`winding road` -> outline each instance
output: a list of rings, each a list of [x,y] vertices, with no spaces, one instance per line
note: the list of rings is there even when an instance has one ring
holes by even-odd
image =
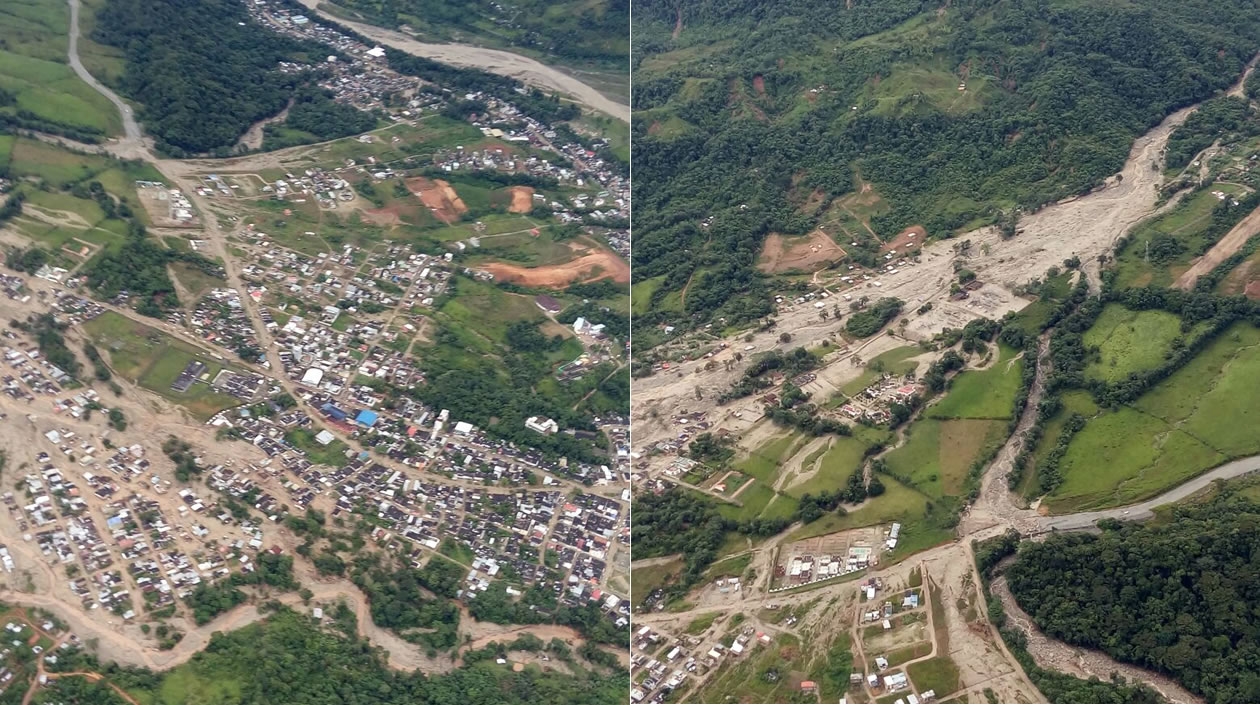
[[[95,90],[112,102],[118,109],[122,118],[124,129],[124,137],[127,142],[142,143],[142,132],[134,117],[131,107],[110,89],[98,81],[82,64],[78,51],[78,42],[80,33],[79,22],[80,0],[68,0],[70,9],[70,17],[68,59],[71,66],[78,76]]]

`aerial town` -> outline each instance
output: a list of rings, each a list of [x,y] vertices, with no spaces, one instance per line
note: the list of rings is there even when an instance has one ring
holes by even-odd
[[[510,603],[543,593],[548,604],[599,615],[600,632],[629,634],[629,406],[581,408],[627,362],[627,333],[610,331],[607,304],[564,292],[568,282],[594,283],[629,256],[629,182],[624,169],[601,158],[601,137],[540,122],[494,95],[462,94],[389,70],[383,51],[294,12],[288,3],[254,0],[248,10],[264,27],[329,46],[322,84],[337,102],[380,116],[381,129],[339,141],[335,157],[301,147],[280,153],[280,168],[255,168],[246,156],[134,180],[129,184],[155,236],[186,256],[170,268],[182,304],[143,314],[142,298],[125,289],[99,297],[86,266],[96,246],[54,252],[40,267],[0,275],[6,323],[0,342],[0,423],[5,427],[3,513],[0,579],[38,604],[74,613],[67,626],[9,624],[9,631],[30,629],[35,657],[57,645],[91,642],[108,658],[144,665],[191,648],[219,624],[240,624],[238,606],[258,589],[279,589],[310,614],[368,602],[355,569],[330,571],[309,562],[313,518],[349,532],[319,545],[325,560],[352,538],[396,562],[402,572],[454,566],[463,574],[452,598],[468,605],[495,591]],[[436,340],[453,328],[475,338],[503,334],[451,314],[477,293],[513,304],[504,328],[517,320],[538,322],[549,348],[542,381],[552,388],[581,390],[569,416],[541,404],[511,431],[426,401],[415,391],[431,383],[426,357]],[[496,257],[505,242],[545,240],[561,227],[570,239],[555,246],[599,262],[541,290],[516,294]],[[486,106],[459,127],[478,137],[429,147],[425,130],[453,97]],[[460,176],[511,184],[501,205],[465,216]],[[382,636],[392,658],[438,670],[450,665],[401,635]],[[369,199],[374,189],[415,203],[416,221],[381,220]],[[515,628],[468,618],[459,623],[469,642]],[[547,607],[530,603],[531,623],[547,623]],[[310,66],[282,65],[280,72],[309,72]],[[379,156],[406,148],[402,160]]]

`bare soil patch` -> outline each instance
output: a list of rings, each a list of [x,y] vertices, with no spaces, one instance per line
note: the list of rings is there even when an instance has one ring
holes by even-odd
[[[389,226],[399,225],[403,222],[401,217],[402,213],[401,207],[395,205],[382,208],[366,210],[362,211],[364,218],[371,223],[376,225]]]
[[[765,84],[764,77],[760,74],[756,74],[752,80],[752,85],[755,92],[759,95],[765,95]]]
[[[502,262],[485,263],[481,268],[491,273],[496,279],[525,285],[552,288],[564,288],[575,283],[585,283],[609,278],[618,283],[630,282],[630,266],[610,250],[589,248],[573,243],[579,255],[572,260],[561,264],[537,267],[528,267]]]
[[[533,199],[534,191],[531,187],[525,186],[515,186],[508,189],[511,195],[511,204],[508,209],[510,213],[523,214],[530,212],[533,207]]]
[[[806,237],[789,239],[780,234],[774,233],[767,237],[757,266],[762,272],[774,274],[792,271],[814,272],[827,267],[841,260],[846,256],[846,252],[821,230],[816,230]]]
[[[925,228],[919,225],[915,225],[906,229],[884,245],[882,251],[887,252],[895,250],[899,252],[906,252],[908,247],[912,251],[922,246],[926,239],[927,235]]]
[[[433,180],[423,177],[414,177],[406,181],[407,188],[414,194],[433,212],[434,216],[443,222],[449,224],[456,222],[462,214],[467,212],[467,208],[450,184],[442,180]]]

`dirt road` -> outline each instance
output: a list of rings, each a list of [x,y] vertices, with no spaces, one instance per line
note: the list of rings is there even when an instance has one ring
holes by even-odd
[[[1193,262],[1189,268],[1175,281],[1175,286],[1184,290],[1191,290],[1200,276],[1210,272],[1240,249],[1253,236],[1260,233],[1260,208],[1256,208],[1238,223],[1204,255]]]
[[[126,141],[138,144],[142,141],[142,133],[134,117],[132,109],[116,94],[97,80],[82,64],[78,52],[80,0],[69,0],[70,18],[68,59],[71,66],[80,79],[111,101],[120,111],[124,127],[124,137]]]
[[[461,67],[477,68],[492,73],[517,79],[534,86],[566,94],[585,106],[625,122],[629,122],[629,106],[610,99],[592,87],[554,67],[548,66],[536,60],[507,51],[460,44],[426,43],[397,31],[387,29],[338,17],[320,9],[321,0],[300,0],[304,6],[321,17],[344,26],[375,42],[418,56]]]

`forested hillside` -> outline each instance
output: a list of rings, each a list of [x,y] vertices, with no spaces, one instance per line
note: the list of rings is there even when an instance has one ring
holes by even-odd
[[[174,154],[195,153],[231,146],[250,124],[282,110],[301,78],[294,74],[282,74],[275,69],[281,60],[297,58],[308,50],[319,56],[319,48],[290,40],[250,22],[245,5],[237,0],[170,0],[156,4],[142,0],[109,0],[98,14],[93,40],[125,50],[127,65],[120,90],[143,106],[140,114],[147,132],[157,139],[159,147]]]
[[[932,237],[946,237],[1090,189],[1120,169],[1134,139],[1174,110],[1210,97],[1233,82],[1260,45],[1260,7],[1245,0],[1086,2],[1075,0],[965,0],[948,4],[895,0],[841,2],[741,0],[639,0],[634,7],[635,272],[637,281],[653,280],[650,311],[642,323],[724,315],[731,321],[768,314],[763,278],[753,269],[767,233],[805,234],[827,213],[853,214],[843,196],[861,195],[862,220],[884,242],[911,224],[922,224]],[[1236,118],[1224,104],[1215,121]]]
[[[1075,534],[1055,536],[1042,543],[1026,543],[1006,573],[1014,597],[1046,633],[1071,644],[1101,649],[1119,660],[1166,673],[1209,702],[1260,702],[1260,677],[1255,666],[1260,659],[1260,570],[1255,558],[1260,546],[1260,505],[1240,494],[1230,497],[1228,492],[1207,505],[1178,509],[1176,520],[1166,525],[1127,525],[1104,531],[1101,535]]]

